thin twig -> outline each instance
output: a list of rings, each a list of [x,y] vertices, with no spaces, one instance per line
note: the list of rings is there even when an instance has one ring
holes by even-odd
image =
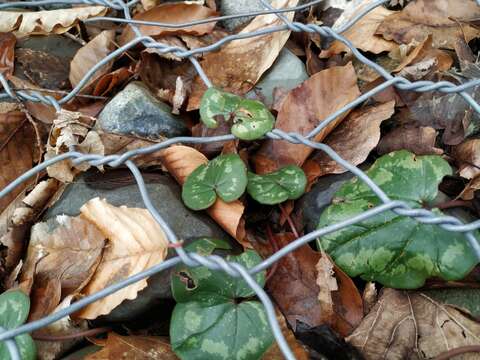
[[[279,207],[282,213],[290,227],[295,237],[295,238],[299,238],[299,234],[292,219],[291,219],[290,215],[285,209],[282,204],[279,204]]]
[[[271,225],[267,224],[266,230],[269,241],[273,249],[273,252],[276,253],[279,249],[272,231],[270,226]],[[279,262],[275,262],[269,269],[269,270],[266,277],[266,283],[272,278],[276,271],[278,267]]]
[[[59,90],[53,90],[41,88],[27,88],[29,87],[15,88],[14,86],[13,90],[17,91],[22,90],[33,91],[37,91],[47,93],[53,93],[57,94],[66,95],[70,93],[71,92]],[[90,99],[101,100],[106,100],[109,98],[104,96],[100,96],[81,94],[76,94],[75,97],[81,97]]]
[[[69,334],[65,335],[57,335],[59,336],[52,335],[40,334],[32,336],[34,340],[45,341],[65,341],[75,339],[82,337],[94,336],[100,334],[110,331],[111,329],[107,327],[103,327],[101,328],[96,328]]]
[[[446,360],[451,359],[456,356],[468,353],[479,352],[480,352],[480,345],[471,345],[469,346],[464,346],[453,349],[440,354],[436,356],[433,360]]]

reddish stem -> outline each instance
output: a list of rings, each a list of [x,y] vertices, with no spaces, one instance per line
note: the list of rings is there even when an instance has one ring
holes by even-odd
[[[453,349],[440,354],[433,359],[435,360],[447,360],[459,355],[467,353],[478,352],[480,352],[480,345],[473,345],[469,346],[464,346]]]
[[[436,206],[439,209],[446,209],[459,207],[463,207],[468,208],[473,210],[473,207],[470,201],[462,200],[451,200],[444,202]]]
[[[295,237],[295,238],[299,238],[299,235],[294,223],[290,216],[290,215],[284,208],[282,204],[279,204],[279,207],[283,215],[286,219]]]
[[[277,252],[279,249],[272,231],[270,226],[268,223],[267,226],[266,230],[269,241],[272,246],[274,252]],[[278,267],[278,262],[277,260],[270,268],[267,274],[266,279],[266,283],[272,278],[276,271]]]
[[[40,334],[32,336],[34,340],[45,341],[65,341],[74,339],[82,337],[94,336],[100,334],[110,331],[112,329],[105,327],[101,328],[96,328],[65,335],[61,335],[57,336],[53,335]]]

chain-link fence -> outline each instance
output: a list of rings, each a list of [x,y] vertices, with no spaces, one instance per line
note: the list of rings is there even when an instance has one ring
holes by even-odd
[[[480,228],[480,220],[465,225],[455,217],[437,215],[427,209],[412,209],[404,202],[391,200],[364,172],[344,160],[327,145],[313,141],[314,137],[338,117],[378,93],[391,86],[404,90],[420,92],[437,91],[443,93],[458,93],[479,114],[480,106],[466,91],[480,84],[480,79],[474,79],[461,85],[445,81],[436,82],[426,81],[412,82],[400,76],[393,76],[379,65],[368,59],[341,35],[369,12],[390,0],[377,1],[359,11],[351,21],[334,31],[329,27],[291,21],[282,14],[306,9],[324,0],[316,0],[294,8],[275,9],[265,0],[258,0],[266,10],[218,17],[186,23],[176,24],[132,20],[130,10],[139,0],[124,2],[120,0],[42,0],[25,2],[13,2],[0,4],[0,10],[12,7],[35,7],[54,4],[80,4],[101,5],[118,11],[123,14],[123,18],[100,17],[86,20],[91,21],[105,20],[130,24],[137,37],[111,53],[91,69],[72,91],[59,100],[36,91],[13,90],[1,73],[0,78],[5,93],[0,93],[0,99],[10,99],[39,102],[51,105],[59,112],[62,105],[73,99],[88,82],[94,73],[104,65],[140,43],[147,48],[156,48],[159,53],[170,53],[190,61],[207,87],[213,86],[194,55],[216,50],[226,43],[240,39],[258,37],[274,32],[285,31],[318,33],[324,38],[336,39],[345,44],[357,59],[374,70],[386,80],[382,84],[363,94],[355,100],[326,118],[319,121],[320,125],[306,135],[284,132],[276,128],[267,134],[266,138],[286,141],[296,144],[303,144],[324,152],[346,169],[364,181],[379,198],[383,204],[361,214],[336,224],[316,230],[295,240],[253,268],[248,269],[236,263],[228,262],[216,255],[204,256],[194,253],[186,253],[182,247],[174,246],[177,256],[82,299],[65,308],[39,320],[8,330],[0,328],[0,340],[6,343],[12,360],[21,359],[14,337],[37,330],[73,313],[90,304],[136,282],[183,262],[189,266],[205,266],[213,270],[222,270],[234,277],[242,277],[255,292],[265,308],[272,331],[279,346],[286,359],[295,359],[280,329],[271,300],[262,288],[255,281],[251,275],[268,268],[287,254],[317,238],[365,220],[387,211],[392,211],[400,215],[411,217],[424,224],[435,224],[449,231],[462,233],[480,260],[480,246],[472,231]],[[234,139],[233,135],[206,137],[182,137],[172,138],[154,145],[130,151],[120,155],[101,156],[71,151],[43,162],[25,173],[0,191],[0,199],[5,196],[22,183],[59,161],[70,159],[75,165],[86,161],[93,166],[107,165],[114,168],[125,164],[134,176],[146,208],[162,228],[171,244],[180,244],[179,239],[154,207],[149,197],[141,173],[131,158],[139,155],[152,153],[174,144],[194,144],[230,140]],[[223,20],[265,14],[274,14],[283,21],[283,25],[269,27],[253,32],[227,36],[211,45],[186,51],[178,47],[164,44],[140,33],[136,25],[150,25],[171,28],[179,28]],[[480,0],[475,1],[480,7]]]

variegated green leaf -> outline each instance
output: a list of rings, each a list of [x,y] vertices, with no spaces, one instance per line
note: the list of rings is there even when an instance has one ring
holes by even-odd
[[[5,329],[13,329],[23,324],[26,320],[29,314],[30,302],[29,297],[19,290],[8,291],[0,295],[0,326]],[[27,333],[14,338],[20,352],[22,360],[32,360],[36,358],[36,348],[33,340]],[[4,342],[0,342],[0,359],[9,359],[10,357],[8,349]]]
[[[260,302],[250,299],[255,293],[241,278],[233,278],[222,271],[213,271],[203,267],[190,268],[184,265],[180,265],[175,268],[172,278],[172,292],[177,303],[172,316],[170,331],[172,348],[181,359],[258,359],[272,344],[273,338],[264,309]],[[261,262],[260,256],[254,250],[249,250],[238,256],[227,256],[226,261],[234,261],[250,268]],[[203,255],[207,255],[204,251],[213,252],[212,244],[204,239],[186,250],[201,250]],[[255,280],[263,287],[265,281],[265,275],[263,271],[255,276]]]
[[[231,202],[239,198],[245,191],[247,183],[247,171],[245,165],[239,156],[235,154],[228,154],[226,155],[221,155],[208,163],[200,166],[191,173],[187,178],[183,186],[182,193],[182,198],[186,206],[194,210],[202,210],[212,206],[218,196],[226,202]]]
[[[409,289],[421,287],[427,278],[435,276],[448,280],[460,280],[477,264],[477,260],[463,234],[445,230],[438,226],[423,224],[412,218],[398,215],[388,211],[364,221],[319,238],[319,245],[331,255],[337,264],[352,277],[361,275],[364,279],[377,281],[389,287]],[[388,154],[378,159],[366,173],[390,198],[404,201],[414,208],[421,208],[423,204],[433,200],[437,195],[439,183],[445,175],[451,174],[451,169],[447,162],[438,156],[418,156],[403,150]],[[334,224],[352,217],[380,204],[379,198],[359,179],[355,178],[342,186],[335,195],[333,202],[320,217],[319,228]],[[434,210],[438,215],[442,213],[438,210]]]
[[[273,129],[275,120],[273,116],[263,103],[253,100],[246,99],[214,88],[209,88],[202,97],[200,108],[200,116],[205,125],[210,128],[214,128],[218,126],[218,120],[232,122],[231,132],[238,138],[244,140],[254,140],[260,138]]]
[[[302,169],[297,166],[289,165],[275,172],[264,175],[259,175],[249,172],[248,175],[248,179],[247,192],[257,201],[263,204],[270,205],[278,204],[288,200],[293,200],[299,198],[305,191],[307,179]]]

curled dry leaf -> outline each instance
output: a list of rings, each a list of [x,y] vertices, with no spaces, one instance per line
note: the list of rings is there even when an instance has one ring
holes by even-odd
[[[261,76],[274,62],[290,35],[290,31],[282,31],[260,36],[232,41],[217,52],[208,53],[200,63],[206,74],[215,86],[225,91],[241,95],[245,94],[257,83]],[[239,34],[244,34],[284,24],[275,14],[274,14],[256,16]],[[188,110],[194,110],[199,108],[200,102],[206,87],[197,75],[193,84],[192,94],[189,99]],[[277,9],[296,6],[300,0],[272,0],[271,5]],[[293,13],[287,13],[283,15],[291,21],[293,18]]]
[[[455,159],[459,167],[459,175],[467,179],[472,179],[480,175],[480,139],[469,139],[454,147],[452,155]]]
[[[77,7],[69,9],[65,9],[31,12],[9,11],[0,11],[0,32],[13,32],[17,37],[31,35],[47,35],[51,33],[61,34],[67,31],[79,22],[91,17],[98,16],[103,16],[107,12],[107,8],[100,6],[87,6],[83,7]]]
[[[88,285],[82,291],[82,295],[90,295],[99,291],[108,286],[160,263],[164,260],[167,254],[168,242],[162,229],[146,209],[119,207],[112,206],[105,200],[96,198],[89,201],[80,208],[81,215],[96,226],[108,240],[109,244],[105,249],[101,261]],[[147,279],[144,279],[91,304],[79,311],[76,316],[85,319],[94,319],[99,316],[107,314],[125,300],[131,300],[136,298],[138,292],[147,286]]]
[[[367,14],[353,26],[341,34],[356,47],[356,48],[376,54],[392,51],[399,46],[394,41],[386,40],[382,37],[375,34],[378,27],[384,20],[387,17],[395,13],[395,12],[380,6],[371,11]],[[343,43],[337,40],[336,39],[328,49],[322,51],[320,55],[321,58],[328,58],[334,55],[345,52],[350,53],[350,49]],[[351,14],[351,18],[358,15],[365,6],[371,5],[372,1],[363,1],[363,5],[356,7],[357,11]]]
[[[80,49],[76,53],[70,64],[70,70],[69,79],[73,87],[77,86],[87,73],[94,66],[115,49],[114,41],[115,37],[115,30],[104,30]],[[110,72],[113,62],[113,60],[104,65],[98,70],[93,75],[83,88],[81,93],[90,93],[91,87],[103,76]]]
[[[169,172],[177,181],[181,186],[185,182],[186,178],[199,166],[208,162],[208,159],[201,153],[193,148],[186,146],[172,146],[160,152],[160,159]],[[244,205],[238,200],[228,203],[224,202],[218,197],[216,202],[209,208],[206,211],[224,230],[241,243],[245,240],[245,234],[244,223],[242,217],[244,210]]]
[[[20,281],[33,281],[30,319],[35,320],[51,313],[60,302],[60,298],[55,299],[56,295],[64,297],[80,291],[94,273],[99,262],[105,242],[105,238],[95,225],[81,217],[60,216],[47,222],[37,223],[32,227],[29,246],[23,272]]]
[[[111,332],[101,350],[85,357],[86,360],[111,360],[126,359],[145,360],[149,359],[154,360],[178,360],[178,357],[175,355],[167,338],[152,336],[121,336],[112,332]]]
[[[6,113],[0,113],[0,169],[2,169],[0,173],[0,189],[2,189],[32,167],[38,156],[39,149],[33,144],[36,144],[36,138],[34,129],[23,112],[14,110]],[[4,210],[8,205],[12,201],[32,182],[28,181],[17,187],[11,192],[0,200],[0,212]]]
[[[15,52],[16,37],[11,33],[0,33],[0,74],[5,76],[12,75],[14,68]]]
[[[372,360],[389,359],[430,359],[448,350],[462,346],[480,345],[480,324],[467,314],[452,306],[442,304],[419,292],[409,292],[390,289],[384,289],[383,293],[376,305],[347,340],[361,351],[365,357]],[[478,355],[472,354],[472,356],[466,356],[465,359],[476,359]]]
[[[352,332],[361,320],[363,316],[363,306],[361,296],[351,279],[332,263],[336,282],[338,286],[338,292],[331,289],[332,274],[330,272],[319,274],[318,270],[326,271],[328,267],[315,268],[320,259],[320,254],[311,249],[308,244],[281,258],[275,271],[267,283],[266,287],[291,326],[295,331],[298,320],[312,327],[324,324],[329,325],[335,330],[344,336]],[[277,234],[274,238],[280,249],[295,239],[293,233]],[[320,290],[322,293],[322,301],[329,290],[333,305],[333,314],[331,303],[319,301]],[[322,280],[319,288],[317,281],[328,278],[330,284],[325,284]]]
[[[475,197],[475,192],[479,190],[480,190],[480,176],[471,180],[459,196],[464,200],[473,200]]]
[[[206,19],[218,15],[215,11],[207,7],[198,4],[178,3],[167,3],[156,6],[133,17],[136,20],[153,21],[163,23],[177,24],[182,23]],[[168,35],[182,34],[203,35],[211,32],[215,26],[216,22],[210,22],[208,23],[179,28],[172,28],[157,26],[139,25],[138,28],[144,36],[150,36],[156,38]],[[126,26],[119,41],[122,46],[135,38],[135,34],[130,26]]]
[[[395,102],[391,101],[387,103],[355,110],[326,138],[325,142],[344,159],[355,165],[363,163],[367,158],[369,154],[377,145],[380,138],[380,126],[383,121],[389,119],[393,114],[395,110]],[[317,151],[304,165],[303,169],[307,175],[308,181],[310,185],[319,177],[329,174],[339,174],[348,171],[322,151]]]
[[[443,154],[443,150],[435,147],[437,132],[436,130],[430,127],[400,127],[389,132],[382,137],[377,148],[377,152],[381,155],[395,151],[404,149],[414,153],[417,155],[439,155]]]
[[[386,40],[393,40],[401,44],[407,44],[414,40],[419,42],[424,40],[430,33],[433,37],[433,44],[435,48],[441,48],[454,49],[457,37],[464,37],[467,42],[479,36],[480,32],[474,27],[467,23],[480,17],[480,9],[474,0],[417,0],[408,4],[403,10],[387,17],[377,29],[377,34],[381,34]]]
[[[283,102],[276,121],[275,128],[287,132],[295,132],[306,135],[317,126],[326,118],[358,97],[360,92],[357,86],[357,78],[353,67],[350,63],[345,66],[334,67],[318,72],[289,93]],[[314,149],[305,145],[297,145],[281,140],[266,140],[254,157],[255,169],[257,173],[267,173],[272,172],[283,166],[292,164],[301,166]],[[345,112],[338,117],[315,136],[314,140],[318,142],[323,141],[326,137],[349,113]]]
[[[86,154],[93,154],[104,155],[104,146],[101,141],[99,134],[91,129],[95,121],[93,117],[84,116],[79,112],[75,112],[62,109],[58,114],[57,118],[54,120],[47,145],[47,152],[44,159],[50,159],[56,156],[74,149]],[[87,162],[73,166],[70,160],[64,160],[47,167],[48,175],[63,182],[72,182],[77,172],[89,170],[90,166]]]

